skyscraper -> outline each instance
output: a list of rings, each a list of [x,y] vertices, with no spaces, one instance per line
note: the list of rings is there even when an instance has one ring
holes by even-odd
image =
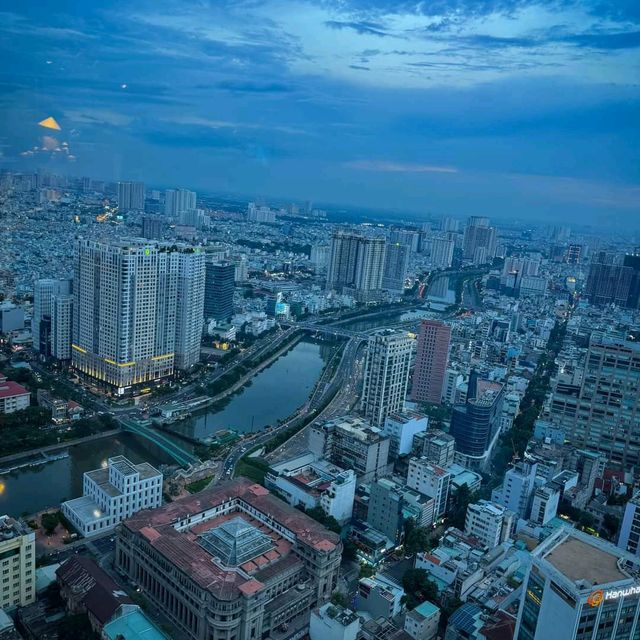
[[[69,294],[55,295],[52,300],[51,327],[51,355],[58,360],[71,360],[71,355],[72,327],[73,321],[73,296]]]
[[[178,292],[180,287],[180,305],[198,302],[198,295],[184,292],[188,282],[195,287],[202,279],[193,275],[201,261],[199,250],[183,245],[118,241],[108,244],[80,238],[76,245],[74,291],[72,364],[81,373],[97,381],[120,396],[139,385],[157,381],[172,374],[176,360],[177,332],[189,334],[179,344],[181,362],[188,363],[194,351],[192,329],[196,320],[187,314],[202,318],[202,307],[194,306],[185,311],[178,305]]]
[[[445,238],[433,238],[431,241],[431,250],[430,261],[432,268],[441,269],[451,267],[455,244],[453,241]]]
[[[411,398],[413,401],[440,404],[442,400],[443,386],[446,372],[451,331],[450,326],[438,320],[422,320],[417,344],[417,353],[412,382]]]
[[[594,332],[591,336],[580,384],[558,383],[554,389],[548,414],[545,419],[563,430],[565,439],[577,446],[604,453],[609,459],[626,467],[640,464],[640,344],[617,336]]]
[[[466,403],[454,406],[451,423],[451,433],[456,441],[456,452],[465,457],[465,466],[472,468],[483,468],[498,437],[504,392],[504,385],[484,379],[479,379],[476,372],[472,371],[469,379]]]
[[[490,261],[494,258],[497,246],[497,232],[495,228],[489,226],[489,218],[480,216],[471,216],[465,229],[463,247],[463,255],[464,259],[471,260],[477,264]]]
[[[385,238],[372,238],[349,232],[338,231],[333,234],[327,279],[327,289],[334,289],[340,293],[347,292],[351,293],[359,300],[365,302],[371,299],[381,291],[385,260]]]
[[[153,239],[157,240],[162,239],[166,225],[164,218],[158,215],[148,215],[143,217],[142,222],[142,237],[146,239]]]
[[[409,248],[406,244],[396,243],[387,245],[386,249],[385,264],[382,282],[382,287],[391,293],[398,295],[402,295],[404,291],[404,285],[407,272],[409,253]]]
[[[60,295],[67,295],[71,293],[72,285],[71,279],[41,279],[36,281],[34,285],[34,303],[32,323],[32,330],[33,346],[34,350],[46,357],[52,356],[51,349],[52,317],[54,305],[54,297]]]
[[[197,195],[195,192],[184,189],[171,189],[165,191],[165,196],[164,211],[165,215],[176,218],[184,211],[192,209],[196,209],[196,203]]]
[[[393,413],[403,411],[413,351],[413,339],[405,333],[391,330],[384,330],[368,339],[361,405],[362,414],[375,426],[382,427],[387,416]]]
[[[118,182],[117,199],[119,212],[124,212],[132,210],[140,211],[144,210],[145,190],[144,183],[140,182]]]
[[[634,268],[630,266],[625,266],[619,262],[619,257],[601,251],[591,263],[585,291],[587,297],[592,304],[613,304],[627,306],[634,276]]]
[[[235,281],[235,265],[227,261],[223,262],[207,262],[206,267],[205,293],[204,306],[204,316],[207,318],[212,318],[219,321],[228,321],[233,314],[233,300]]]

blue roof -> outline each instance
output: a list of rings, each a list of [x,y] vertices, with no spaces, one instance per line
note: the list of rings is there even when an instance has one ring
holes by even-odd
[[[429,601],[425,601],[416,607],[414,610],[425,617],[428,617],[432,615],[436,612],[439,611],[439,607]]]
[[[471,638],[473,633],[479,628],[480,618],[482,610],[479,606],[471,603],[465,603],[453,613],[449,619],[449,626],[459,630],[465,631]]]
[[[115,640],[119,635],[129,640],[169,640],[169,638],[154,625],[139,608],[137,608],[116,618],[104,626],[103,631],[108,640]]]

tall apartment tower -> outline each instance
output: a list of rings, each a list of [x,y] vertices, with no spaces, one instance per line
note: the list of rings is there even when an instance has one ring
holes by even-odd
[[[453,259],[455,245],[454,241],[444,238],[433,238],[431,241],[431,251],[430,262],[432,267],[437,269],[441,268],[443,269],[451,267]]]
[[[164,212],[166,216],[176,217],[185,211],[196,209],[196,202],[197,196],[196,192],[191,191],[184,189],[173,189],[165,191]]]
[[[404,291],[404,284],[407,273],[409,253],[409,247],[405,244],[399,242],[387,245],[386,249],[385,262],[382,284],[382,288],[394,294],[401,295]]]
[[[71,359],[72,328],[73,320],[73,296],[69,294],[54,296],[52,300],[51,329],[51,356],[60,361],[66,361]]]
[[[211,262],[207,262],[206,267],[204,310],[204,317],[227,322],[233,314],[233,300],[235,281],[235,264],[225,261],[216,263]]]
[[[471,216],[465,229],[463,245],[463,257],[476,263],[486,262],[490,260],[495,256],[497,245],[497,232],[495,228],[489,226],[489,218],[480,216]]]
[[[72,289],[72,279],[66,279],[41,279],[36,281],[34,285],[34,303],[32,325],[33,349],[47,358],[52,355],[52,317],[54,309],[54,297],[69,295]]]
[[[202,332],[205,295],[205,256],[203,252],[177,252],[178,272],[176,309],[175,366],[179,370],[187,370],[199,362]]]
[[[185,287],[199,285],[205,277],[193,275],[199,270],[203,272],[204,262],[199,250],[189,246],[122,241],[108,244],[80,238],[76,245],[73,317],[72,365],[79,371],[119,395],[173,374],[176,361],[183,363],[193,360],[195,335],[192,327],[202,319],[202,305],[196,306],[202,295],[185,293]],[[185,311],[181,307],[190,301],[195,305]],[[185,334],[178,341],[177,334]]]
[[[382,427],[387,416],[403,410],[407,390],[409,374],[413,353],[413,339],[403,332],[398,332],[391,330],[384,330],[369,339],[366,358],[361,406],[361,410],[365,417],[375,426]]]
[[[451,332],[450,326],[438,320],[422,320],[417,345],[417,355],[413,375],[411,397],[412,401],[440,404],[442,400],[444,381],[446,373]]]
[[[0,517],[0,556],[2,563],[3,588],[0,592],[0,609],[10,611],[16,608],[32,604],[36,600],[35,551],[35,532],[25,524],[5,515]]]
[[[620,463],[625,467],[640,464],[640,343],[601,333],[594,333],[591,337],[580,385],[557,384],[552,395],[547,420],[564,431],[565,437],[575,446],[603,453],[612,461]]]
[[[385,238],[371,238],[354,233],[338,231],[333,234],[327,277],[327,289],[334,289],[340,293],[348,291],[353,293],[356,298],[362,301],[369,300],[382,289],[382,281],[384,273],[386,248]]]
[[[132,210],[140,211],[144,210],[145,188],[143,182],[132,182],[127,181],[123,182],[118,182],[117,191],[117,201],[119,211],[124,212]]]

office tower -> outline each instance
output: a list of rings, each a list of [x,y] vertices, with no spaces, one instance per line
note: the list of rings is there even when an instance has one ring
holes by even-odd
[[[217,263],[209,262],[206,263],[206,275],[205,290],[204,313],[204,317],[226,322],[233,316],[233,300],[235,281],[235,266],[231,263],[226,261]]]
[[[590,303],[595,304],[609,304],[613,303],[622,306],[627,305],[635,270],[632,267],[617,263],[618,257],[601,251],[591,263],[586,286],[585,293]]]
[[[367,523],[375,529],[383,534],[396,545],[401,544],[404,538],[405,526],[408,520],[412,519],[417,527],[429,527],[434,521],[434,501],[422,497],[414,491],[409,491],[403,486],[387,478],[382,478],[370,484],[370,493],[369,506],[367,514]]]
[[[451,484],[451,473],[445,469],[434,464],[425,458],[410,458],[406,485],[422,494],[434,499],[435,502],[434,511],[436,517],[442,516],[447,510],[447,505]]]
[[[205,256],[201,251],[191,253],[181,252],[177,253],[178,270],[176,312],[175,367],[181,370],[187,370],[200,361],[200,349],[203,325],[205,294]]]
[[[178,216],[184,211],[192,209],[196,209],[196,193],[185,189],[171,189],[165,191],[165,196],[164,211],[165,215],[175,219]]]
[[[430,263],[432,268],[437,269],[445,269],[451,267],[453,259],[455,244],[453,241],[445,238],[433,238],[431,241],[431,248]]]
[[[242,255],[234,261],[235,273],[234,277],[236,282],[244,282],[248,279],[249,273],[249,266],[248,261],[245,255]]]
[[[559,504],[560,497],[560,493],[559,489],[551,485],[544,485],[536,489],[534,493],[530,517],[530,521],[541,526],[545,525],[556,516]]]
[[[617,545],[620,548],[636,556],[640,555],[640,492],[636,492],[630,500],[626,503],[624,514],[620,528]]]
[[[119,395],[173,374],[176,354],[176,331],[186,331],[193,321],[186,321],[182,309],[178,308],[178,282],[191,260],[198,264],[197,249],[184,245],[119,241],[109,244],[80,239],[76,246],[74,287],[72,364],[78,371]],[[181,294],[181,303],[198,297]],[[202,313],[202,308],[193,308],[188,312],[197,315]],[[185,349],[193,348],[188,340],[181,343]],[[199,279],[193,278],[194,285]]]
[[[411,399],[416,402],[427,402],[440,404],[442,400],[444,380],[446,372],[451,331],[450,326],[438,320],[422,320],[417,343],[417,354],[413,373]]]
[[[124,212],[132,210],[137,211],[144,211],[145,192],[144,183],[140,182],[130,182],[118,182],[117,189],[117,202],[119,211]]]
[[[406,411],[399,413],[393,413],[386,417],[384,424],[383,434],[389,437],[390,441],[390,456],[393,458],[411,453],[415,436],[419,434],[425,433],[428,427],[428,419],[426,415],[411,411]]]
[[[73,295],[57,295],[53,297],[52,302],[51,325],[51,356],[58,360],[65,361],[71,359],[72,330],[73,320]]]
[[[384,269],[382,281],[382,288],[396,295],[402,295],[404,292],[404,286],[408,267],[409,249],[407,245],[399,243],[387,244],[386,251]]]
[[[46,357],[51,357],[51,319],[53,307],[53,298],[58,295],[67,295],[71,293],[72,287],[72,279],[42,279],[36,281],[34,285],[34,300],[32,326],[33,348],[42,355]]]
[[[256,640],[262,637],[278,637],[283,629],[296,628],[304,614],[328,601],[338,582],[342,549],[340,536],[326,529],[319,523],[270,494],[268,490],[245,478],[238,478],[192,496],[184,497],[151,512],[139,512],[121,524],[117,534],[115,561],[116,569],[144,589],[145,596],[173,622],[187,638],[194,640],[214,639]]]
[[[365,302],[375,297],[381,291],[384,269],[386,244],[384,238],[371,238],[348,232],[338,231],[333,233],[327,280],[327,289],[334,289],[340,293],[352,293],[360,301]]]
[[[475,216],[470,217],[464,234],[463,249],[463,255],[464,259],[471,260],[475,263],[478,264],[492,260],[495,255],[497,246],[497,232],[495,228],[489,226],[489,219],[485,217]]]
[[[538,466],[537,462],[527,459],[515,463],[506,471],[502,486],[493,490],[491,500],[515,513],[518,518],[528,519],[531,511],[533,497],[536,487],[536,478]]]
[[[308,446],[310,451],[320,457],[327,458],[340,467],[347,469],[353,469],[357,474],[359,482],[369,482],[386,475],[388,466],[389,438],[384,436],[379,429],[373,429],[369,423],[359,417],[345,416],[319,424],[312,425],[309,432]]]
[[[391,330],[383,330],[370,338],[368,342],[364,374],[361,408],[362,413],[375,426],[382,427],[387,416],[403,410],[407,389],[409,374],[413,352],[413,339],[404,332],[398,332]]]
[[[391,245],[400,244],[406,246],[411,253],[418,253],[420,246],[420,232],[415,229],[410,229],[400,228],[398,229],[391,229],[389,236],[389,244]]]
[[[523,585],[514,640],[627,640],[638,637],[640,630],[639,588],[637,578],[640,569],[637,558],[598,538],[568,527],[561,527],[533,550]]]
[[[22,522],[5,515],[0,517],[0,560],[2,568],[2,588],[0,592],[0,610],[13,610],[17,607],[21,607],[34,603],[36,598],[35,555],[35,532]]]
[[[637,252],[633,254],[628,254],[624,256],[623,266],[633,270],[626,306],[632,309],[636,309],[640,308],[640,253]]]
[[[143,217],[142,222],[142,237],[146,239],[152,239],[159,240],[163,238],[166,225],[164,218],[158,215],[148,215]]]
[[[567,248],[566,255],[565,259],[568,264],[580,264],[581,260],[582,253],[583,247],[579,244],[570,244]]]
[[[612,461],[622,464],[625,469],[640,462],[640,343],[597,332],[591,335],[580,383],[576,384],[558,383],[552,393],[550,407],[545,419],[564,432],[564,437],[575,446],[603,453]]]
[[[473,537],[489,549],[493,549],[510,538],[514,523],[514,514],[501,506],[485,500],[481,500],[476,503],[469,504],[466,512],[464,532],[467,536]]]
[[[456,441],[456,451],[466,459],[466,465],[483,467],[486,463],[487,457],[496,441],[499,431],[504,392],[504,386],[499,383],[478,378],[477,373],[472,370],[469,381],[466,400],[464,404],[454,406],[451,423],[451,433]]]

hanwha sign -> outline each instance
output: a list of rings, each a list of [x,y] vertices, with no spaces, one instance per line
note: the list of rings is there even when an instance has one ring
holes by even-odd
[[[603,602],[604,598],[604,594],[603,590],[596,590],[589,595],[587,599],[587,603],[592,607],[597,607]]]

